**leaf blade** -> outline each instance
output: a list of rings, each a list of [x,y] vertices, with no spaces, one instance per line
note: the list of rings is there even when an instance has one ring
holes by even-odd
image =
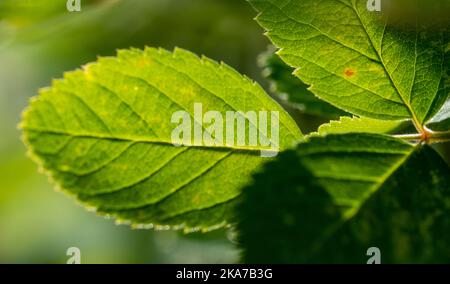
[[[263,75],[269,79],[272,91],[278,96],[278,98],[285,102],[290,106],[302,112],[307,114],[332,118],[337,118],[340,116],[346,115],[347,113],[325,102],[314,96],[314,94],[308,91],[307,86],[292,74],[294,70],[283,62],[274,52],[274,48],[270,48],[269,50],[261,55],[259,59],[259,64],[263,69]]]
[[[205,112],[209,110],[230,111],[278,111],[280,122],[280,149],[286,149],[303,136],[290,116],[256,84],[227,66],[180,49],[171,52],[149,48],[143,51],[133,49],[120,51],[117,58],[104,58],[79,70],[65,74],[65,79],[54,81],[52,88],[42,90],[40,95],[32,101],[26,112],[21,126],[24,131],[25,141],[33,156],[51,176],[59,187],[102,214],[111,215],[124,222],[128,221],[138,225],[152,225],[156,227],[183,227],[187,230],[201,229],[206,230],[228,223],[232,215],[226,204],[239,197],[241,187],[247,183],[252,172],[267,159],[260,157],[261,146],[232,146],[208,147],[191,143],[181,147],[172,146],[171,135],[174,126],[171,122],[172,114],[183,109],[192,115],[195,126],[201,123],[192,110],[195,103],[202,102]],[[223,181],[222,191],[215,190],[215,183]],[[199,215],[211,218],[200,221]],[[193,214],[205,210],[210,214]],[[215,207],[219,213],[211,212]]]
[[[252,5],[260,12],[257,18],[258,22],[267,30],[267,34],[275,45],[281,48],[279,53],[285,62],[297,69],[295,74],[304,82],[311,86],[310,90],[324,100],[352,113],[377,119],[397,120],[407,118],[413,119],[419,128],[436,113],[448,95],[448,71],[450,67],[448,50],[449,34],[448,29],[436,34],[418,29],[403,31],[383,24],[375,13],[367,12],[366,1],[343,1],[333,0],[323,1],[318,5],[312,1],[303,1],[279,2],[267,0],[251,0]]]
[[[348,133],[364,133],[387,134],[397,134],[401,131],[409,126],[409,120],[401,120],[397,121],[391,120],[378,120],[362,117],[342,117],[338,120],[334,120],[320,126],[317,132],[312,134],[313,135],[343,134]]]
[[[246,188],[244,200],[240,205],[241,222],[237,224],[241,232],[240,241],[245,250],[245,260],[251,263],[272,262],[281,263],[366,263],[366,250],[374,245],[381,249],[383,263],[397,263],[448,262],[450,245],[442,232],[450,229],[448,218],[450,194],[450,178],[448,165],[429,147],[415,147],[399,140],[380,134],[341,134],[310,138],[308,142],[300,143],[296,150],[283,153],[276,161],[268,163],[263,171],[255,175],[255,184]],[[269,236],[261,236],[262,227],[273,227]],[[263,208],[273,208],[269,213]],[[250,200],[260,201],[250,204]]]

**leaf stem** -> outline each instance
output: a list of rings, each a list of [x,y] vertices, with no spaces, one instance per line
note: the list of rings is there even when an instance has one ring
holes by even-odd
[[[439,132],[431,131],[430,142],[433,143],[439,143],[450,142],[450,131],[443,132]]]
[[[408,141],[424,142],[430,144],[437,143],[450,142],[450,131],[444,132],[439,132],[433,131],[424,126],[423,128],[423,132],[421,133],[413,134],[409,134],[393,135],[397,138],[402,139]]]
[[[397,138],[409,141],[420,141],[422,139],[422,135],[420,134],[403,134],[399,135],[393,135]]]

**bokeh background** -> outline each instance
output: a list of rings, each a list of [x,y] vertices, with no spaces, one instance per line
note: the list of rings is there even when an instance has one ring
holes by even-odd
[[[134,230],[88,212],[64,194],[55,192],[45,176],[37,172],[37,166],[25,156],[26,151],[20,139],[21,133],[17,128],[22,110],[26,107],[29,98],[36,95],[39,88],[49,86],[53,78],[61,78],[64,71],[69,71],[95,60],[99,56],[112,56],[121,48],[152,46],[172,49],[176,46],[191,50],[217,60],[223,60],[241,72],[258,80],[262,79],[256,63],[258,54],[265,50],[268,43],[254,19],[255,13],[246,0],[81,0],[82,11],[69,13],[66,8],[66,0],[0,0],[0,263],[63,263],[67,262],[66,250],[71,246],[80,247],[82,263],[233,263],[239,260],[239,252],[230,239],[230,231],[221,230],[206,234],[184,234],[179,232],[140,230]]]

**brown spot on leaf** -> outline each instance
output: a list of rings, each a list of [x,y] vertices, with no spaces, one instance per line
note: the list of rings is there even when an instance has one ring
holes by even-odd
[[[344,73],[346,77],[353,77],[355,73],[355,70],[351,69],[352,68],[348,68],[346,69],[345,69]]]

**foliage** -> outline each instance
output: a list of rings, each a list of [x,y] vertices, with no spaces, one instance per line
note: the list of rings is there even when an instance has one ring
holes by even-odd
[[[270,81],[272,90],[282,101],[286,101],[288,105],[306,114],[321,116],[335,119],[347,114],[345,112],[321,100],[308,90],[308,86],[293,76],[292,75],[294,70],[288,66],[275,54],[273,48],[269,48],[269,50],[261,55],[259,59],[259,63],[263,69],[263,73]]]
[[[246,194],[239,213],[246,217],[239,223],[240,243],[246,248],[244,260],[251,263],[365,263],[368,258],[365,253],[369,247],[375,246],[381,250],[383,263],[448,263],[450,259],[450,246],[444,233],[449,231],[450,178],[448,166],[429,146],[413,146],[400,140],[386,136],[371,134],[335,134],[322,137],[310,138],[295,149],[281,154],[277,161],[268,163],[262,172],[255,176],[255,183],[245,190]]]
[[[450,66],[450,29],[445,26],[394,24],[384,20],[384,15],[366,11],[366,1],[358,0],[293,1],[249,0],[259,14],[257,19],[275,46],[280,49],[277,53],[288,66],[284,66],[270,54],[264,62],[277,93],[288,93],[289,100],[304,104],[305,112],[334,117],[348,115],[322,126],[304,139],[293,119],[256,84],[227,66],[180,49],[170,52],[154,48],[121,50],[116,57],[103,58],[52,83],[52,87],[41,91],[25,112],[21,126],[31,155],[51,177],[58,187],[99,212],[139,226],[193,230],[209,230],[226,225],[236,225],[246,262],[309,263],[363,263],[369,246],[381,248],[384,262],[395,263],[450,262],[450,241],[445,236],[449,233],[450,181],[449,167],[429,144],[449,141],[448,106]],[[280,115],[280,148],[283,152],[276,158],[262,158],[258,154],[262,147],[206,146],[191,142],[179,147],[170,144],[171,115],[181,109],[190,113],[195,102],[202,102],[209,110],[228,111],[278,111]],[[290,68],[295,68],[296,81],[289,74]]]
[[[231,207],[239,197],[241,189],[264,160],[259,153],[264,148],[207,147],[199,146],[190,141],[182,147],[176,147],[171,143],[172,123],[172,114],[183,109],[193,115],[193,104],[200,101],[207,110],[229,111],[234,109],[242,111],[271,109],[280,111],[280,136],[284,138],[280,145],[281,149],[285,149],[301,138],[301,133],[293,120],[256,84],[224,64],[219,64],[205,57],[201,58],[178,48],[173,52],[148,48],[143,52],[137,49],[120,51],[117,58],[103,58],[81,70],[66,74],[63,81],[54,81],[52,89],[44,89],[25,114],[22,126],[25,132],[25,140],[32,154],[44,167],[62,190],[69,192],[100,213],[115,216],[123,222],[129,222],[136,225],[169,226],[206,230],[229,223],[232,216]],[[210,129],[204,125],[204,132]],[[215,188],[220,184],[220,192]],[[201,126],[201,121],[195,120]]]

